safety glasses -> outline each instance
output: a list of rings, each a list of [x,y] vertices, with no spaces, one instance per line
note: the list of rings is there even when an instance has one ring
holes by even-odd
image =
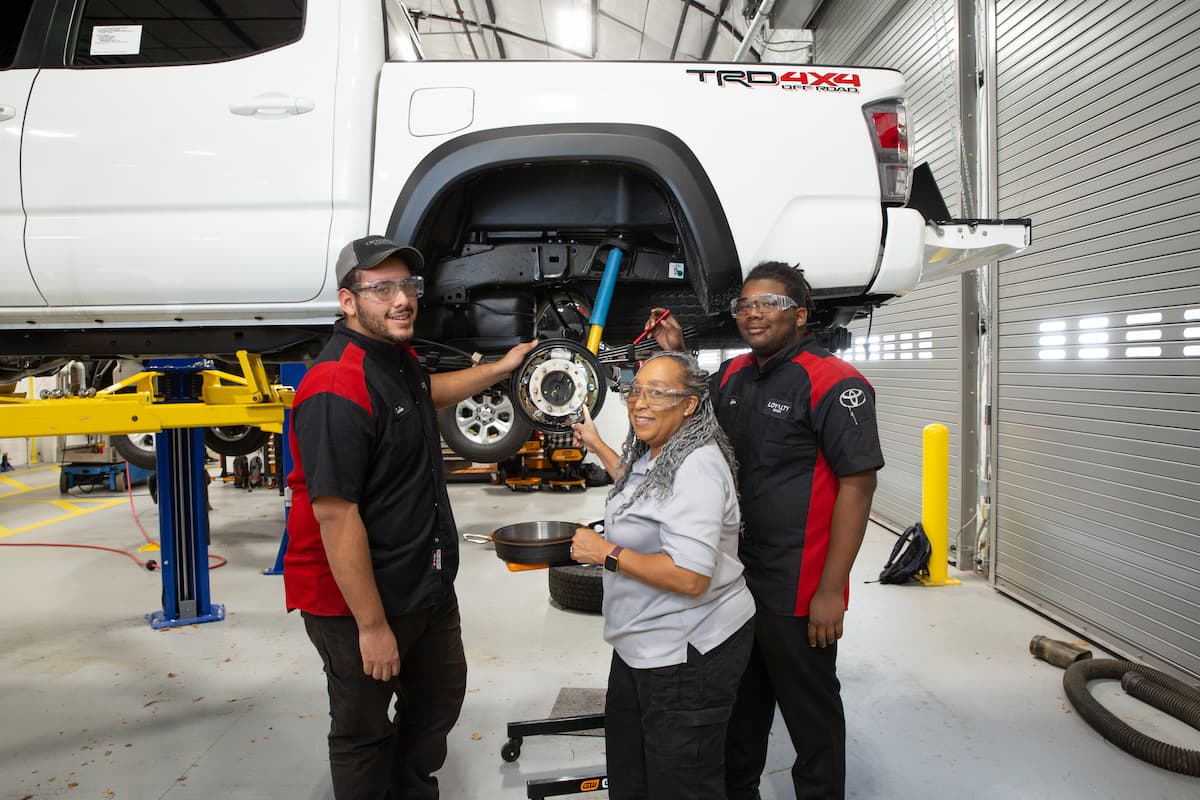
[[[398,281],[384,280],[368,283],[362,283],[351,286],[349,290],[356,295],[364,296],[376,302],[385,303],[393,302],[400,292],[404,292],[407,296],[415,299],[424,295],[424,278],[420,276],[412,276]]]
[[[620,392],[627,404],[640,400],[645,406],[653,410],[661,410],[673,407],[692,395],[685,391],[643,386],[636,383],[630,383],[621,387]]]
[[[736,298],[730,302],[730,313],[735,318],[753,312],[763,314],[772,314],[787,309],[797,307],[797,302],[788,296],[769,293]]]

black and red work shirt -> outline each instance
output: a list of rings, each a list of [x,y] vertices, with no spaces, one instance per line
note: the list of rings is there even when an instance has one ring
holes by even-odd
[[[822,349],[810,334],[760,366],[751,352],[724,362],[711,379],[713,400],[719,421],[732,442],[739,466],[739,487],[744,528],[739,550],[749,585],[761,612],[805,617],[821,577],[829,547],[833,506],[839,489],[838,477],[881,468],[884,462],[879,441],[873,388],[853,366]]]
[[[322,616],[348,616],[351,612],[332,576],[311,499],[332,496],[356,503],[366,529],[376,584],[386,613],[393,616],[432,607],[453,596],[453,583],[459,561],[457,531],[451,512],[442,466],[440,442],[428,379],[410,347],[398,347],[363,336],[339,323],[332,337],[298,387],[291,415],[290,444],[296,466],[287,479],[292,495],[284,573],[287,607]]]

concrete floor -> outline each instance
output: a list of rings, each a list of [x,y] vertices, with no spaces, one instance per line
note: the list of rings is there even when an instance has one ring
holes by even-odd
[[[212,491],[212,549],[230,562],[211,574],[213,600],[227,607],[226,621],[155,633],[141,618],[160,605],[160,578],[118,555],[87,550],[0,548],[0,606],[7,612],[0,647],[0,798],[300,798],[331,798],[324,741],[327,725],[324,679],[299,617],[284,614],[281,579],[260,574],[274,559],[283,521],[281,498],[273,491],[244,492],[216,482]],[[848,794],[856,798],[1200,798],[1200,781],[1146,765],[1106,743],[1072,711],[1062,692],[1060,670],[1030,657],[1026,646],[1034,633],[1069,640],[1074,636],[995,592],[982,580],[967,575],[962,586],[935,588],[865,585],[887,558],[894,536],[873,527],[859,559],[840,660],[849,729]],[[545,572],[509,573],[487,546],[464,544],[459,586],[470,669],[469,691],[441,778],[444,798],[524,798],[527,779],[604,771],[604,739],[577,735],[529,738],[516,764],[499,759],[507,721],[548,717],[560,687],[603,688],[609,655],[598,616],[560,610],[549,603]],[[60,498],[54,467],[0,475],[0,541],[92,543],[131,549],[142,543],[126,500],[103,491]],[[485,486],[459,485],[450,490],[461,530],[485,533],[497,524],[532,519],[590,520],[601,516],[604,489],[571,495],[525,495]],[[1110,682],[1093,686],[1122,717],[1175,744],[1200,749],[1199,733],[1134,702]],[[790,797],[787,733],[777,721],[762,794],[768,800]],[[147,530],[157,533],[157,510],[140,486],[133,501]]]

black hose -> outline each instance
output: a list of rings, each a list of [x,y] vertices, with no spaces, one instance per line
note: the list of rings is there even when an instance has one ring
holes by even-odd
[[[1064,674],[1063,685],[1068,698],[1080,715],[1107,740],[1139,759],[1163,768],[1191,776],[1200,777],[1200,751],[1185,748],[1159,741],[1136,730],[1110,712],[1088,691],[1088,681],[1095,679],[1120,679],[1127,673],[1134,673],[1150,679],[1160,688],[1170,692],[1175,696],[1169,707],[1159,706],[1164,712],[1178,716],[1173,709],[1180,704],[1200,701],[1200,691],[1145,665],[1114,659],[1092,659],[1078,661],[1067,668]]]
[[[1171,686],[1159,684],[1156,679],[1134,672],[1126,672],[1121,679],[1121,686],[1130,695],[1200,730],[1200,697],[1189,699],[1186,692]],[[1185,684],[1179,683],[1185,689],[1191,689]]]

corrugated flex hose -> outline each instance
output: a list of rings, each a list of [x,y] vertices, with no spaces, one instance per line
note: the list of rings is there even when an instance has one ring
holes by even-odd
[[[1105,708],[1088,690],[1088,681],[1098,679],[1119,679],[1127,693],[1200,730],[1200,690],[1150,667],[1133,662],[1113,659],[1084,659],[1071,664],[1064,673],[1063,684],[1068,698],[1080,715],[1107,740],[1137,758],[1165,769],[1200,778],[1200,751],[1165,743],[1139,732]]]

